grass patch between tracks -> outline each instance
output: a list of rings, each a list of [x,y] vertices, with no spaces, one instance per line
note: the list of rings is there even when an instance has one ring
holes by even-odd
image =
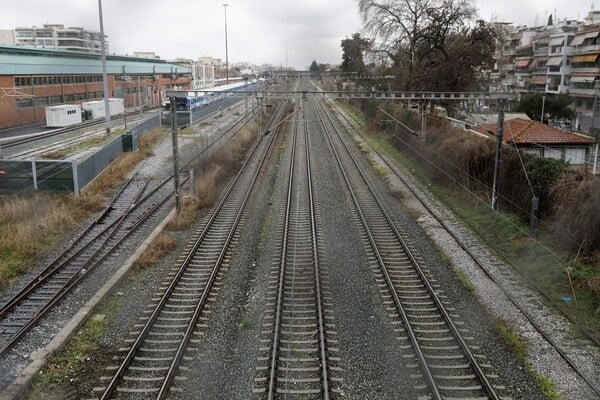
[[[110,318],[105,317],[121,305],[123,298],[119,296],[113,296],[93,315],[84,322],[62,350],[49,359],[46,365],[35,378],[28,398],[32,400],[77,399],[90,397],[92,386],[98,383],[100,377],[107,373],[98,365],[104,365],[112,360],[112,355],[102,345],[102,340],[109,328]]]
[[[213,206],[219,197],[221,187],[225,180],[233,176],[238,172],[247,151],[251,146],[258,130],[254,123],[241,129],[239,133],[224,146],[220,148],[209,158],[200,162],[195,168],[195,177],[193,196],[184,198],[180,213],[166,225],[166,229],[173,231],[185,229],[193,225],[201,211]]]
[[[162,259],[167,254],[176,247],[176,242],[174,238],[171,234],[163,232],[156,237],[148,247],[134,263],[133,266],[138,269],[142,269],[150,267],[154,265]]]

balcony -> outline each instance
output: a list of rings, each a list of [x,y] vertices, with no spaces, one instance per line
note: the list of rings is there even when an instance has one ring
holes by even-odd
[[[575,55],[578,53],[588,52],[595,51],[599,51],[600,49],[600,45],[590,45],[586,46],[580,46],[575,48]]]
[[[586,68],[577,68],[573,66],[572,65],[571,73],[574,74],[579,74],[600,73],[600,67]]]
[[[596,89],[589,89],[579,88],[569,87],[569,93],[571,96],[588,97],[594,97],[596,93]]]

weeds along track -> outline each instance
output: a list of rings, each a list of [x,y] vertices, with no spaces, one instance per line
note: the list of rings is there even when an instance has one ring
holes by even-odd
[[[478,348],[460,327],[459,317],[445,300],[445,296],[418,255],[410,248],[409,241],[396,225],[375,192],[369,180],[345,143],[329,113],[321,102],[312,102],[320,116],[324,131],[336,159],[354,207],[355,220],[364,231],[364,244],[367,249],[373,270],[385,291],[385,301],[392,317],[397,323],[398,338],[407,351],[413,350],[410,359],[414,361],[406,367],[414,369],[415,389],[423,395],[433,399],[452,398],[480,398],[499,399],[497,392],[503,390],[502,385],[492,382],[498,378],[493,374],[492,367],[483,356],[471,352]]]
[[[37,276],[24,286],[0,307],[0,356],[9,350],[83,278],[112,254],[128,239],[137,234],[142,227],[152,225],[159,216],[159,212],[166,204],[173,191],[172,187],[166,184],[172,180],[169,178],[157,184],[139,180],[134,176],[124,184],[101,214],[73,241],[71,245],[42,270]]]
[[[161,399],[168,395],[175,376],[180,372],[180,364],[194,336],[201,334],[201,326],[207,312],[205,306],[208,300],[216,295],[223,270],[223,263],[235,239],[237,229],[242,219],[248,200],[276,136],[275,131],[270,134],[259,136],[241,169],[210,214],[200,230],[193,235],[186,247],[186,251],[179,257],[153,301],[148,307],[143,323],[138,326],[139,331],[132,335],[130,347],[124,349],[124,355],[119,364],[110,369],[112,375],[104,379],[105,384],[93,390],[101,399],[118,398],[152,398]],[[277,111],[265,131],[274,131],[277,124],[281,119],[286,108],[284,104]]]
[[[327,316],[327,297],[322,280],[319,261],[317,227],[313,195],[313,185],[311,176],[309,134],[306,112],[303,107],[296,115],[293,131],[285,208],[281,210],[283,224],[278,241],[281,253],[273,267],[269,278],[268,305],[264,318],[260,349],[261,359],[265,364],[257,368],[258,372],[253,392],[263,394],[269,399],[297,399],[314,398],[329,399],[339,381],[332,381],[329,374],[335,369],[336,357],[330,355],[337,352],[337,342],[331,316]]]
[[[434,199],[430,193],[420,190],[419,186],[414,177],[403,172],[397,167],[389,162],[386,157],[372,149],[386,165],[388,169],[399,180],[421,205],[432,219],[450,236],[486,277],[490,279],[531,325],[570,367],[573,371],[585,384],[594,395],[600,396],[600,387],[594,377],[595,373],[594,367],[583,365],[580,361],[582,356],[576,357],[571,356],[581,353],[581,348],[587,344],[573,338],[567,339],[563,336],[564,330],[560,328],[558,334],[554,325],[548,326],[548,311],[546,306],[540,302],[539,298],[531,295],[507,268],[504,262],[500,261],[481,245],[472,232],[456,221],[438,201]],[[573,318],[532,282],[530,280],[529,285],[536,288],[546,301],[554,305],[569,322],[578,326],[579,331],[595,346],[600,346],[598,339],[584,331]],[[357,135],[361,135],[360,130],[354,121],[347,117],[345,113],[337,108],[337,115],[344,121],[344,125],[354,130]],[[512,264],[513,269],[520,273],[518,268]]]

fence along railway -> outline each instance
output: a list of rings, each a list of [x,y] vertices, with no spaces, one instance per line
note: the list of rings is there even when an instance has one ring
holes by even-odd
[[[107,385],[96,388],[95,392],[101,395],[101,399],[138,397],[162,399],[170,392],[173,381],[180,370],[180,364],[194,335],[202,329],[198,322],[205,312],[205,305],[211,293],[217,291],[225,257],[234,241],[237,228],[243,218],[245,208],[276,135],[274,131],[286,108],[285,103],[276,112],[266,129],[271,135],[261,135],[251,150],[245,162],[202,228],[192,237],[187,247],[188,251],[180,256],[155,299],[155,303],[149,305],[145,322],[131,340],[133,344],[129,347],[119,365],[111,369],[115,372],[106,379]]]
[[[315,398],[329,399],[332,392],[340,392],[338,379],[330,381],[330,375],[335,370],[337,343],[333,318],[327,311],[328,302],[319,262],[317,228],[315,212],[310,154],[308,118],[305,108],[298,101],[294,119],[285,208],[282,212],[283,225],[278,244],[281,250],[278,262],[273,266],[270,277],[268,308],[264,317],[261,344],[261,358],[267,364],[257,368],[262,375],[255,379],[254,393],[264,393],[268,399]]]
[[[322,104],[317,103],[324,130],[343,176],[350,197],[355,207],[355,218],[365,231],[365,246],[371,251],[372,267],[385,283],[392,299],[389,304],[396,309],[395,319],[400,319],[399,339],[407,349],[413,348],[415,363],[408,366],[415,369],[415,387],[434,399],[451,398],[482,398],[499,399],[498,391],[503,387],[490,382],[497,377],[491,373],[491,365],[472,352],[471,348],[477,349],[476,345],[468,346],[469,338],[464,336],[458,327],[460,323],[454,321],[458,318],[444,302],[442,291],[410,248],[406,240],[377,196],[372,186],[356,160],[345,144],[335,124]]]

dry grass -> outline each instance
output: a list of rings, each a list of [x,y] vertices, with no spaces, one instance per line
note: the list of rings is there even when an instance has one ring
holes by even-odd
[[[40,256],[54,246],[67,233],[91,215],[104,207],[107,200],[122,183],[127,175],[141,159],[151,154],[151,148],[165,130],[158,129],[142,137],[140,144],[140,151],[122,154],[78,197],[71,194],[55,194],[40,192],[0,200],[0,270],[0,289],[8,283],[37,263]]]
[[[71,195],[55,195],[44,193],[36,193],[30,196],[10,197],[0,202],[0,251],[0,287],[9,282],[17,276],[27,270],[35,259],[55,243],[87,215],[78,205],[77,199]]]
[[[172,220],[168,223],[166,229],[171,230],[178,230],[185,229],[191,226],[196,219],[200,211],[213,206],[218,198],[221,186],[226,179],[234,175],[239,169],[243,161],[245,155],[257,132],[257,127],[254,125],[242,129],[237,135],[224,146],[219,149],[212,157],[201,161],[199,165],[195,167],[195,175],[200,177],[194,182],[194,196],[190,198],[185,198],[180,213]]]
[[[134,263],[134,268],[143,269],[153,266],[172,250],[175,248],[176,242],[172,235],[168,233],[160,233],[150,245]]]

